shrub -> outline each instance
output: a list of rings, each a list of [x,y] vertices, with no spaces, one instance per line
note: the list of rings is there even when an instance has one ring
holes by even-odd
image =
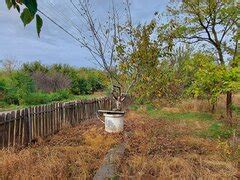
[[[46,104],[55,101],[60,101],[64,100],[69,99],[71,95],[70,95],[69,91],[65,90],[60,90],[60,91],[53,93],[49,94],[41,92],[36,93],[32,93],[25,97],[24,100],[24,104],[27,105],[35,105]]]
[[[49,94],[43,93],[32,93],[27,96],[25,96],[24,101],[25,104],[28,105],[35,105],[46,104],[52,101],[51,100],[51,99]]]
[[[6,86],[4,81],[0,79],[0,100],[3,100],[4,96],[4,94]]]
[[[70,98],[71,96],[70,92],[67,90],[60,90],[60,91],[50,94],[50,97],[51,101],[60,101],[65,100]]]
[[[0,108],[6,107],[8,104],[6,102],[2,101],[0,101]]]
[[[12,74],[11,74],[10,78],[6,82],[5,95],[4,100],[9,104],[14,104],[18,105],[22,103],[23,103],[25,96],[26,98],[29,94],[34,92],[34,85],[33,81],[30,76],[25,73],[21,72],[16,72]]]
[[[24,63],[22,66],[21,70],[26,73],[31,74],[35,73],[36,72],[42,72],[47,73],[49,70],[47,66],[42,64],[40,63],[42,62],[36,61],[29,63]]]
[[[73,81],[72,83],[71,92],[76,95],[86,95],[91,94],[93,93],[93,89],[91,84],[86,78],[80,77],[76,77]]]
[[[90,76],[88,79],[88,80],[92,87],[92,91],[98,91],[103,89],[104,87],[102,80],[96,76]]]
[[[53,71],[55,72],[47,73],[47,74],[43,72],[35,72],[32,74],[32,78],[33,78],[36,85],[36,88],[41,91],[46,92],[55,92],[59,90],[69,88],[71,85],[71,79],[67,76],[62,73]]]

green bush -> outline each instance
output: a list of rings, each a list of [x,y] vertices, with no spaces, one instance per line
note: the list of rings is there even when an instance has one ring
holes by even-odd
[[[6,102],[2,101],[0,101],[0,108],[3,108],[7,106],[8,104]]]
[[[43,93],[32,93],[27,96],[25,96],[24,101],[25,105],[35,105],[46,104],[50,102],[51,102],[51,98],[49,94]]]
[[[36,93],[32,93],[25,97],[24,100],[24,104],[27,105],[36,105],[45,104],[56,101],[60,101],[68,99],[72,96],[71,95],[68,90],[62,90],[57,92],[49,94],[40,92]]]
[[[0,79],[0,92],[5,90],[5,86],[6,86],[4,81]]]
[[[1,79],[0,80],[0,100],[1,102],[4,98],[5,94],[5,90],[6,86],[4,81]]]
[[[50,97],[51,101],[60,101],[65,100],[70,98],[71,96],[70,92],[67,90],[60,90],[60,91],[53,93],[50,94]]]
[[[75,78],[72,82],[71,92],[76,95],[88,95],[93,93],[93,89],[91,84],[90,81],[89,82],[86,78],[80,77],[76,77],[78,78]]]
[[[49,103],[53,101],[60,101],[68,99],[74,99],[74,95],[88,95],[92,94],[96,91],[103,90],[106,83],[106,74],[100,70],[84,68],[78,68],[72,67],[68,65],[56,64],[49,66],[44,65],[39,62],[34,62],[32,63],[27,63],[23,64],[19,70],[14,70],[10,73],[6,74],[5,71],[0,69],[0,99],[1,105],[6,107],[10,105],[36,105]],[[38,88],[40,87],[36,77],[37,72],[41,75],[37,76],[43,83],[40,85],[46,86],[47,90],[51,85],[56,89],[47,92],[55,92],[47,94],[42,92],[44,92],[42,88]],[[59,74],[64,75],[67,82],[70,81],[70,83],[62,88],[58,86],[63,84],[63,78],[59,77]],[[62,81],[52,81],[48,83],[42,78],[41,74],[46,75],[46,79],[50,79],[56,76],[55,80],[57,79]],[[53,72],[58,75],[53,76]]]
[[[10,78],[6,81],[5,94],[4,100],[9,104],[13,104],[18,105],[22,104],[24,102],[24,98],[29,95],[29,94],[34,92],[34,83],[30,76],[25,73],[21,72],[16,72],[12,74],[11,74]]]
[[[92,87],[92,91],[98,91],[104,89],[104,88],[102,80],[95,75],[94,76],[90,76],[88,79],[88,80]]]

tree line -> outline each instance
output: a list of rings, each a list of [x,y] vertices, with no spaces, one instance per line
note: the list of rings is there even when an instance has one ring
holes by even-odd
[[[10,60],[6,60],[2,62],[3,67],[0,71],[0,106],[19,105],[32,105],[43,104],[48,103],[54,101],[60,101],[68,99],[80,95],[89,95],[95,92],[99,91],[103,91],[106,87],[106,76],[104,72],[99,70],[87,68],[80,68],[72,67],[68,65],[64,64],[55,64],[48,66],[43,64],[38,61],[27,63],[22,64],[19,68],[15,68],[14,63]]]

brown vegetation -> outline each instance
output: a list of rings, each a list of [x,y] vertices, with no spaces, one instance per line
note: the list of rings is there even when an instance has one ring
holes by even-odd
[[[32,78],[36,84],[37,91],[38,90],[45,92],[56,92],[57,90],[66,89],[70,87],[71,85],[71,79],[67,76],[62,73],[58,72],[52,72],[51,74],[47,74],[42,72],[35,72],[32,74]]]
[[[155,118],[149,118],[149,116],[143,115],[139,115],[135,112],[132,112],[129,116],[127,123],[127,130],[132,133],[128,138],[128,142],[127,150],[121,164],[119,176],[125,179],[149,179],[162,178],[169,179],[176,178],[185,179],[206,178],[213,179],[232,178],[237,174],[240,162],[240,155],[233,157],[236,158],[232,161],[224,155],[228,154],[229,146],[227,149],[222,146],[224,143],[197,136],[197,132],[205,129],[209,126],[207,122],[201,121],[184,120],[174,121],[168,121]]]
[[[53,178],[64,179],[81,177],[82,178],[88,178],[92,177],[99,166],[108,150],[117,143],[118,136],[111,136],[105,133],[103,127],[98,122],[94,121],[95,122],[86,122],[73,128],[67,127],[58,134],[44,141],[39,140],[36,144],[28,148],[20,150],[6,150],[0,151],[0,179],[5,178],[16,179],[21,178],[25,179],[32,178]]]
[[[122,179],[154,179],[158,178],[169,179],[177,178],[182,179],[194,179],[198,178],[217,179],[234,179],[240,171],[240,152],[239,137],[227,138],[224,133],[222,138],[212,138],[202,135],[213,124],[224,123],[208,113],[191,112],[187,115],[185,112],[193,111],[195,107],[205,107],[197,103],[193,105],[188,105],[177,105],[178,108],[165,107],[164,109],[150,111],[145,108],[141,108],[135,111],[130,111],[126,117],[125,134],[105,134],[103,125],[96,121],[85,122],[75,127],[67,126],[57,134],[45,140],[40,140],[29,148],[20,150],[6,150],[0,151],[0,176],[6,178],[58,178],[62,179],[75,178],[82,178],[80,179],[92,178],[101,164],[104,157],[111,148],[123,141],[126,143],[126,150],[120,164],[118,177]]]

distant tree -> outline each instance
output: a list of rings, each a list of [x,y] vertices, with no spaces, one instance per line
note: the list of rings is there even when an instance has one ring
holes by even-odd
[[[46,73],[38,71],[32,74],[32,77],[35,83],[36,87],[36,88],[38,91],[47,92],[55,92],[60,90],[67,89],[71,87],[71,79],[67,76],[59,72],[54,71],[50,73]]]
[[[45,73],[49,72],[49,68],[45,65],[43,64],[39,61],[33,61],[35,62],[27,63],[22,64],[21,69],[23,71],[30,74],[30,75],[36,72],[40,72]]]
[[[230,0],[221,1],[217,0],[193,0],[189,1],[184,1],[181,3],[178,1],[168,8],[168,15],[170,15],[170,21],[166,24],[161,25],[159,29],[159,41],[166,40],[170,52],[176,44],[176,40],[186,43],[193,44],[199,48],[204,48],[209,47],[209,50],[217,54],[216,63],[226,69],[225,72],[230,79],[226,80],[225,86],[223,92],[227,94],[226,103],[226,112],[229,119],[232,119],[232,92],[236,90],[237,86],[232,86],[231,78],[235,74],[231,74],[239,68],[239,53],[238,44],[240,35],[239,26],[239,7],[234,1]]]
[[[16,70],[19,64],[18,63],[16,60],[8,58],[7,58],[3,60],[0,60],[0,64],[2,64],[3,69],[5,72],[6,73],[9,75],[15,70]]]

